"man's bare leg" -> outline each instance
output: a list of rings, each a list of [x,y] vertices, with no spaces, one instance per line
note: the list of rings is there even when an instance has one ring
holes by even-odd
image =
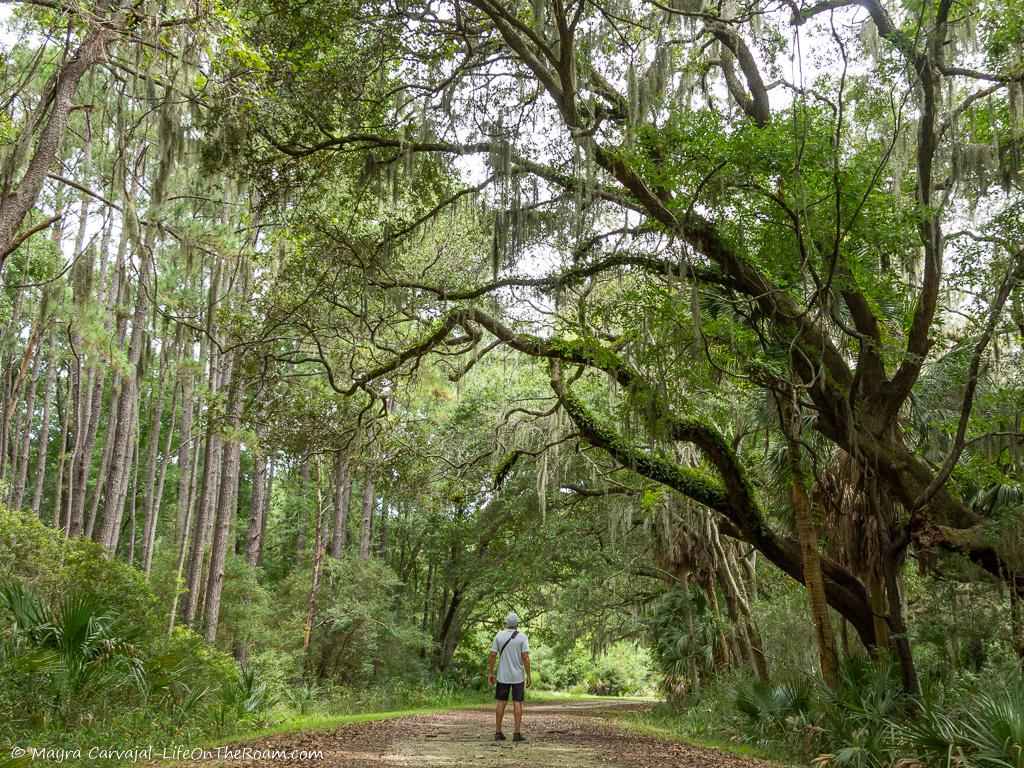
[[[523,706],[522,702],[514,702],[514,713],[515,733],[520,733],[521,729]]]
[[[498,701],[496,709],[496,732],[500,733],[502,730],[502,723],[507,701]],[[515,711],[520,713],[516,715],[517,719],[517,731],[518,729],[518,723],[521,718],[521,713],[520,709],[516,709]],[[521,708],[521,705],[516,704],[516,708]]]

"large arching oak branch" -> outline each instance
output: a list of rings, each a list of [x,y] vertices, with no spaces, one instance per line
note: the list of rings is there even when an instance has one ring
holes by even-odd
[[[717,512],[724,518],[722,529],[729,535],[752,545],[777,567],[799,582],[804,583],[803,559],[797,541],[777,535],[765,522],[735,459],[724,440],[714,429],[706,425],[695,427],[681,423],[674,431],[680,440],[692,442],[716,464],[723,463],[727,471],[722,477],[724,488],[703,472],[682,466],[665,458],[653,456],[628,442],[612,428],[596,418],[566,386],[557,361],[552,359],[549,368],[552,389],[579,431],[588,442],[604,450],[619,463],[644,477],[656,481]],[[851,623],[866,646],[875,646],[875,635],[872,614],[865,588],[857,578],[832,560],[821,557],[827,602]],[[748,499],[746,507],[735,506],[740,497]]]
[[[579,340],[551,339],[516,332],[492,316],[475,308],[454,310],[395,358],[358,377],[347,392],[352,393],[375,379],[395,372],[405,363],[426,354],[443,343],[459,327],[474,335],[482,328],[518,352],[552,361],[551,381],[554,392],[584,438],[630,470],[662,484],[721,514],[728,534],[753,545],[771,562],[801,583],[803,578],[803,563],[798,542],[775,533],[765,521],[754,494],[730,446],[714,427],[695,419],[676,418],[638,371],[602,345]],[[591,367],[611,375],[619,385],[648,396],[674,441],[691,443],[698,448],[715,468],[718,478],[701,469],[684,467],[631,446],[615,430],[595,419],[564,385],[559,374],[561,362]],[[865,589],[856,577],[834,562],[823,557],[822,564],[829,603],[852,623],[865,645],[874,646],[875,638],[872,616]]]
[[[338,390],[348,395],[368,385],[371,381],[397,371],[404,363],[427,354],[446,341],[456,329],[463,329],[473,336],[482,328],[504,344],[528,356],[585,366],[608,373],[622,387],[646,395],[672,439],[697,446],[714,466],[722,481],[721,491],[733,516],[728,518],[739,538],[759,540],[766,547],[763,554],[776,553],[778,566],[791,575],[803,572],[797,541],[786,539],[771,540],[771,531],[764,523],[757,502],[731,449],[715,428],[698,420],[678,418],[637,369],[623,361],[614,351],[593,340],[548,338],[517,332],[485,311],[470,307],[453,310],[399,355],[357,378],[348,390]],[[1024,576],[987,532],[984,520],[941,490],[931,499],[931,503],[912,517],[909,536],[924,547],[936,547],[964,556],[998,579],[1024,587]],[[908,449],[876,442],[860,446],[865,456],[877,467],[908,507],[922,494],[934,474]],[[822,560],[826,578],[853,591],[862,589],[858,580],[838,566]],[[840,610],[830,594],[830,604]]]

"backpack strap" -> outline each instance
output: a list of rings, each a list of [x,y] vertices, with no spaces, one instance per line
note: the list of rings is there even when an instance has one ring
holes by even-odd
[[[501,654],[512,640],[518,635],[518,630],[514,630],[512,634],[498,650],[498,658],[500,659]]]

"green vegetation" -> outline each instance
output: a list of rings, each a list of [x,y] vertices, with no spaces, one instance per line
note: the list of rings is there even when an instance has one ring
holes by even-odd
[[[68,750],[85,746],[135,743],[142,734],[184,740],[226,734],[243,722],[261,721],[272,702],[259,684],[229,656],[182,627],[167,636],[154,592],[136,570],[102,558],[101,548],[91,542],[66,538],[29,515],[0,511],[0,561],[5,563],[0,590],[0,603],[5,629],[0,655],[0,739],[15,745],[55,745]]]
[[[270,606],[291,606],[295,582],[311,577],[307,570],[281,582],[273,595],[257,586],[262,613],[245,617],[246,625],[264,632],[250,639],[259,650],[241,664],[183,626],[167,634],[164,613],[166,600],[135,570],[103,556],[103,550],[92,542],[66,538],[28,514],[0,511],[0,562],[7,563],[0,586],[0,610],[6,630],[0,652],[0,738],[16,746],[60,745],[65,751],[100,745],[152,743],[208,743],[245,735],[325,728],[337,724],[485,704],[493,699],[486,685],[486,648],[491,640],[482,633],[460,650],[453,671],[442,677],[432,676],[415,643],[423,637],[410,626],[408,644],[399,644],[401,619],[393,614],[393,580],[377,564],[343,560],[332,565],[324,598],[333,606],[349,606],[343,622],[349,634],[344,657],[331,656],[340,669],[319,678],[303,675],[300,639],[286,632],[296,622],[290,611],[276,613]],[[534,655],[538,689],[530,695],[533,700],[577,698],[588,694],[623,695],[647,692],[651,682],[644,655],[622,643],[595,657],[579,643],[565,655],[540,643]],[[325,631],[322,641],[330,647],[333,637]],[[380,594],[380,603],[365,599],[369,594]]]
[[[516,609],[531,639],[537,695],[656,695],[665,706],[625,718],[637,728],[745,747],[824,768],[1021,768],[1024,622],[1024,10],[1020,0],[737,0],[728,4],[687,0],[240,0],[230,3],[12,0],[0,17],[0,649],[0,740],[65,748],[88,741],[216,740],[261,729],[327,725],[333,718],[486,702],[488,649],[505,613]]]

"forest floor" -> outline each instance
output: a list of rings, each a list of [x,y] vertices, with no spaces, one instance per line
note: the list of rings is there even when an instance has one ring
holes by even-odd
[[[322,731],[278,734],[230,744],[231,758],[179,764],[207,768],[222,766],[234,768],[283,768],[300,765],[328,768],[444,768],[471,766],[475,768],[502,768],[521,765],[527,768],[588,768],[593,765],[614,768],[778,768],[771,763],[710,748],[679,743],[637,732],[616,723],[615,716],[646,705],[639,702],[578,701],[526,703],[523,731],[528,741],[515,743],[511,739],[511,705],[506,715],[507,742],[493,742],[493,708],[460,709],[345,725]],[[319,750],[323,755],[308,755]]]

